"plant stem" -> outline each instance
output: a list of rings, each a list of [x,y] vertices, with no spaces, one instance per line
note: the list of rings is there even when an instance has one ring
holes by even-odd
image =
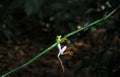
[[[59,42],[56,42],[56,43],[52,45],[45,50],[34,57],[22,65],[6,73],[1,76],[0,77],[5,77],[12,73],[13,73],[27,66],[36,60],[41,56],[45,54],[57,45]]]
[[[14,69],[0,76],[1,77],[5,77],[23,68],[27,66],[39,58],[43,55],[50,51],[50,50],[56,46],[62,41],[67,38],[75,34],[88,28],[103,21],[107,19],[119,9],[119,7],[118,7],[115,9],[106,16],[91,23],[86,26],[72,32],[65,35],[61,40],[56,42],[52,45],[46,49],[42,52],[41,52],[37,55],[22,65],[17,67]]]

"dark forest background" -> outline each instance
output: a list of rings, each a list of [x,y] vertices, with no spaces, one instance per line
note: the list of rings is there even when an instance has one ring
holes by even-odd
[[[90,23],[96,20],[105,16],[118,6],[120,5],[120,0],[0,0],[0,73],[1,75],[7,72],[24,63],[36,55],[41,52],[55,42],[55,39],[57,35],[64,35],[85,26]],[[63,63],[65,67],[65,72],[63,73],[60,66],[59,62],[56,56],[57,56],[58,52],[57,48],[52,49],[49,53],[43,56],[38,60],[31,64],[27,67],[17,72],[12,74],[8,77],[60,77],[119,77],[120,75],[120,20],[120,10],[119,10],[108,19],[103,22],[93,26],[81,32],[74,35],[67,39],[69,40],[67,44],[69,49],[74,52],[72,56],[66,55],[67,56],[62,56]]]

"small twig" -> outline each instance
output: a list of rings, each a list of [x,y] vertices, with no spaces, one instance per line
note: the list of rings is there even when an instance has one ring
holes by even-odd
[[[42,52],[41,52],[37,55],[22,65],[17,67],[14,69],[0,76],[1,77],[5,77],[23,68],[24,68],[39,58],[43,55],[50,51],[51,49],[55,47],[62,41],[68,37],[69,37],[79,32],[84,30],[85,29],[90,27],[103,21],[107,19],[119,9],[119,7],[118,7],[115,9],[106,16],[93,22],[92,23],[87,25],[87,26],[74,31],[70,33],[65,35],[61,40],[56,42],[52,45],[46,49]]]

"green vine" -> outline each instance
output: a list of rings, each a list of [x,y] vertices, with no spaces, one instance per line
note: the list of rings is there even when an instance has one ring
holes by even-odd
[[[12,70],[7,72],[4,74],[0,76],[1,77],[5,77],[23,68],[27,66],[39,58],[43,55],[50,51],[51,49],[57,46],[60,42],[69,37],[75,34],[88,28],[103,21],[107,19],[118,10],[120,6],[119,6],[107,15],[106,16],[91,23],[86,26],[72,32],[67,34],[62,38],[61,39],[60,41],[56,41],[55,43],[46,49],[42,52],[41,52],[37,55],[25,63],[20,66],[19,66]]]

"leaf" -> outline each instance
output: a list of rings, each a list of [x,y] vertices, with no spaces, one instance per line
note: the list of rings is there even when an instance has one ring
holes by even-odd
[[[14,9],[21,8],[25,7],[23,6],[25,1],[26,0],[14,0],[10,6],[9,8]]]
[[[52,10],[57,11],[65,9],[65,4],[63,3],[53,3],[55,4],[51,4],[50,6]]]
[[[0,23],[0,31],[2,31],[6,38],[10,40],[14,37],[14,34],[13,34],[11,29],[5,25],[1,25]]]
[[[92,27],[90,28],[92,32],[96,31],[98,29],[96,27]]]
[[[40,10],[40,6],[42,6],[43,2],[43,0],[26,0],[25,2],[25,6],[24,10],[25,8],[25,12],[28,16],[34,14],[35,14]]]

